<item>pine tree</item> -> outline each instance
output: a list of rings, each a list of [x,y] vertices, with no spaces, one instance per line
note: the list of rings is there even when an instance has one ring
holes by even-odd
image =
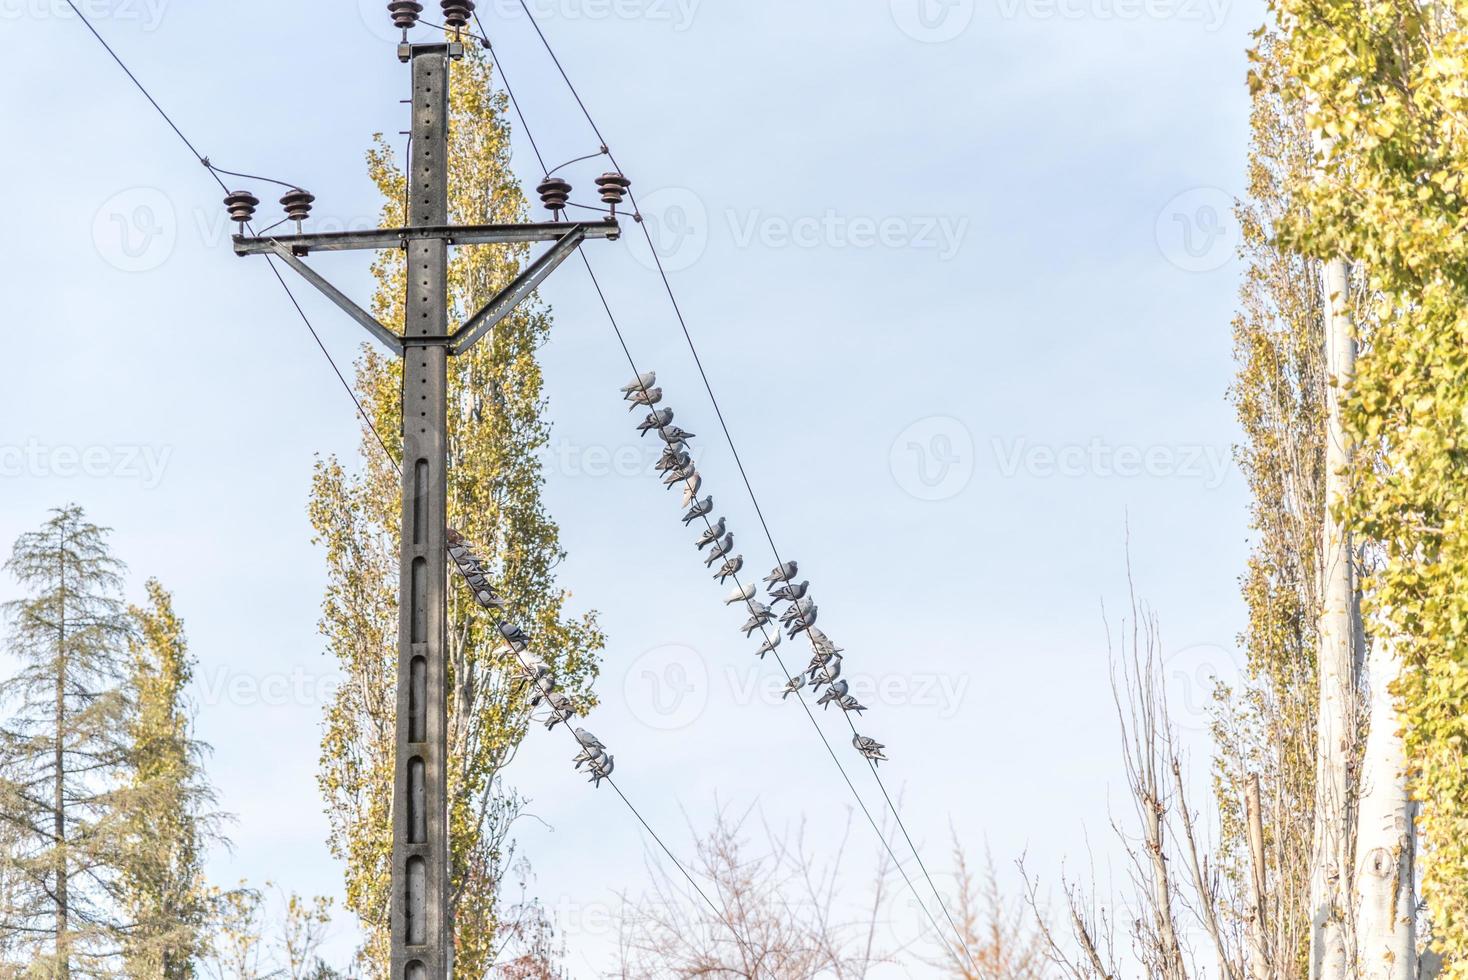
[[[195,975],[195,961],[203,952],[209,903],[202,872],[203,848],[209,836],[210,817],[202,811],[211,798],[201,767],[202,746],[192,739],[190,709],[184,694],[193,671],[181,622],[175,613],[171,595],[154,579],[147,583],[148,606],[129,611],[137,629],[131,644],[131,709],[128,727],[130,750],[127,768],[128,840],[122,865],[121,897],[130,922],[123,946],[128,975],[163,980],[191,980]]]
[[[0,810],[14,835],[14,850],[0,857],[8,863],[3,876],[14,890],[2,924],[7,936],[26,947],[33,975],[55,978],[110,976],[116,958],[121,923],[110,894],[116,882],[115,857],[125,849],[128,829],[116,787],[129,753],[126,737],[125,654],[132,629],[119,595],[123,565],[108,552],[106,530],[89,523],[79,507],[59,508],[40,530],[21,535],[5,568],[29,594],[4,607],[11,624],[7,652],[20,663],[19,673],[0,686],[0,699],[15,711],[0,734]]]
[[[399,476],[364,429],[360,472],[351,473],[335,458],[318,465],[310,515],[330,570],[321,628],[346,680],[327,710],[319,779],[332,825],[332,850],[346,865],[346,905],[359,919],[366,935],[363,963],[380,977],[386,962],[397,642]],[[476,543],[517,621],[536,638],[536,652],[554,667],[567,692],[585,705],[603,639],[594,617],[569,618],[552,570],[563,557],[557,526],[542,506],[540,454],[549,438],[537,351],[546,342],[552,322],[545,307],[529,305],[506,319],[475,350],[451,361],[449,384],[449,522]],[[492,961],[508,831],[521,803],[501,785],[500,773],[525,735],[529,708],[511,682],[516,658],[499,640],[491,622],[460,588],[450,588],[449,622],[451,902],[455,920],[455,976],[479,978]],[[479,51],[455,63],[451,82],[450,217],[464,224],[523,220],[525,201],[510,170],[504,96],[492,90],[490,66]],[[450,319],[461,321],[512,280],[528,253],[525,247],[460,249],[451,260]],[[357,387],[378,433],[400,432],[401,365],[367,348],[358,362]],[[402,225],[405,175],[381,136],[368,158],[371,175],[384,196],[383,225]],[[405,274],[402,252],[386,252],[376,263],[375,313],[382,323],[402,324]]]

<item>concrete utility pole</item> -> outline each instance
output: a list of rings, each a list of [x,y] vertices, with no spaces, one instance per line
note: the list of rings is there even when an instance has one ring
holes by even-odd
[[[412,73],[412,152],[407,227],[356,233],[314,234],[234,238],[235,253],[273,255],[284,261],[404,361],[403,393],[400,617],[391,886],[391,977],[395,980],[447,980],[452,975],[453,943],[447,816],[447,396],[449,359],[470,349],[533,292],[585,239],[618,237],[616,218],[588,223],[558,222],[453,227],[448,214],[448,97],[451,62],[464,54],[460,43],[409,44],[405,41],[397,51]],[[407,266],[406,324],[401,335],[387,328],[324,279],[302,260],[313,251],[367,250],[403,248]],[[488,304],[454,332],[448,333],[448,247],[551,241],[552,247]]]

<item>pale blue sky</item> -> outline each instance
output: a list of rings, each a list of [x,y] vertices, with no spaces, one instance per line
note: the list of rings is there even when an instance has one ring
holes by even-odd
[[[534,6],[654,220],[686,312],[782,552],[801,560],[851,671],[887,684],[861,725],[890,746],[889,780],[932,869],[947,868],[948,828],[1008,866],[1022,851],[1049,881],[1091,841],[1105,858],[1107,805],[1119,789],[1102,608],[1124,606],[1127,522],[1137,585],[1160,613],[1183,720],[1198,728],[1209,670],[1232,673],[1243,613],[1236,586],[1247,553],[1246,488],[1231,463],[1231,318],[1239,275],[1228,203],[1242,185],[1248,121],[1244,50],[1263,7],[1228,0],[870,0],[857,4],[768,0],[539,0]],[[0,542],[38,524],[49,506],[75,500],[110,527],[136,579],[155,574],[174,590],[199,662],[199,733],[216,747],[212,775],[237,824],[212,873],[330,894],[340,886],[313,782],[321,701],[332,670],[315,629],[324,574],[304,510],[313,458],[356,449],[351,405],[262,263],[230,255],[218,190],[59,0],[0,0],[8,152],[0,160],[10,231],[3,241],[9,346],[0,368]],[[783,681],[754,659],[655,479],[615,392],[629,373],[582,270],[570,264],[544,290],[558,325],[544,356],[555,437],[546,492],[571,556],[559,571],[578,608],[598,608],[610,637],[594,729],[616,752],[622,786],[681,854],[716,805],[759,805],[777,826],[804,819],[827,844],[852,801],[801,714],[750,685]],[[316,193],[321,222],[370,223],[378,207],[362,161],[373,131],[400,132],[406,83],[377,2],[90,0],[82,5],[192,139],[221,166],[296,180]],[[614,943],[596,912],[645,884],[642,834],[618,800],[571,773],[565,740],[534,734],[509,775],[537,815],[519,834],[547,902],[563,913],[577,977],[605,968]],[[705,474],[755,568],[773,565],[678,330],[636,236],[589,250],[641,364],[657,368],[682,426],[700,434]],[[480,5],[539,141],[556,163],[596,147],[523,17],[496,1]],[[307,308],[338,361],[351,363],[360,329],[302,289]],[[322,267],[365,298],[366,266],[338,256]],[[855,882],[870,862],[875,840],[858,824],[848,858]],[[540,176],[519,134],[515,166],[528,183]],[[853,777],[876,805],[875,786],[851,755]]]

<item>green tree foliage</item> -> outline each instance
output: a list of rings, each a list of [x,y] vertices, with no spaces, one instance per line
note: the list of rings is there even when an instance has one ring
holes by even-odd
[[[1321,545],[1324,508],[1326,382],[1322,293],[1318,264],[1279,244],[1276,230],[1288,211],[1290,193],[1312,164],[1311,138],[1302,104],[1282,94],[1277,84],[1253,86],[1247,197],[1237,207],[1246,272],[1233,332],[1238,373],[1231,394],[1245,439],[1235,454],[1249,485],[1253,548],[1241,585],[1250,620],[1241,640],[1247,655],[1246,679],[1238,691],[1221,691],[1215,775],[1223,833],[1219,854],[1239,896],[1247,895],[1254,858],[1249,849],[1245,800],[1250,777],[1257,777],[1268,812],[1262,815],[1267,909],[1239,909],[1241,919],[1254,920],[1264,952],[1277,976],[1304,976],[1307,967],[1311,833],[1314,817],[1317,623],[1320,611]],[[1264,30],[1251,54],[1255,76],[1275,82],[1281,73],[1276,32]]]
[[[1396,634],[1407,664],[1399,687],[1407,747],[1426,837],[1424,886],[1451,975],[1468,978],[1468,233],[1463,183],[1468,172],[1468,7],[1461,3],[1275,0],[1279,19],[1289,27],[1280,45],[1285,72],[1278,85],[1288,98],[1315,98],[1312,123],[1330,138],[1311,180],[1299,180],[1287,232],[1305,254],[1357,258],[1367,271],[1376,317],[1347,408],[1349,426],[1372,454],[1373,465],[1358,467],[1349,520],[1380,549],[1382,563],[1368,586],[1376,627]]]
[[[399,475],[364,429],[359,470],[351,473],[335,458],[320,462],[315,475],[310,512],[318,543],[325,548],[330,578],[320,627],[347,680],[327,709],[319,776],[332,826],[331,847],[346,865],[346,903],[367,934],[364,963],[380,977],[386,963],[397,640]],[[449,511],[451,523],[476,544],[506,600],[572,696],[587,704],[603,638],[593,615],[572,618],[564,612],[568,596],[555,582],[554,567],[563,557],[557,527],[543,506],[540,454],[550,438],[537,353],[548,337],[552,321],[545,307],[530,304],[500,324],[474,351],[450,362]],[[510,680],[516,661],[463,589],[450,592],[450,837],[457,976],[479,978],[492,960],[508,830],[520,806],[499,780],[526,731],[528,707]],[[503,119],[504,97],[493,90],[489,64],[475,53],[452,69],[450,129],[450,218],[463,224],[523,220],[525,201],[508,165],[510,135]],[[450,267],[450,320],[463,320],[513,279],[528,254],[524,247],[459,249]],[[401,365],[367,348],[358,362],[357,389],[378,431],[389,437],[400,431]],[[383,225],[404,224],[405,175],[382,137],[368,155],[369,172],[384,196]],[[401,325],[406,281],[402,252],[386,252],[376,263],[375,313],[382,322]]]
[[[112,894],[117,882],[116,861],[128,846],[127,811],[117,790],[128,759],[125,656],[132,629],[120,596],[122,564],[109,553],[105,530],[90,523],[79,507],[57,509],[41,529],[20,536],[5,567],[28,594],[4,607],[11,624],[7,652],[20,663],[19,672],[0,686],[0,698],[13,712],[0,734],[0,809],[13,845],[0,856],[10,897],[0,928],[26,951],[33,975],[60,978],[111,975],[122,925]]]
[[[156,580],[147,582],[148,604],[130,610],[136,628],[131,643],[131,711],[127,726],[131,748],[127,768],[128,847],[121,869],[121,896],[130,921],[123,943],[128,975],[163,980],[191,980],[197,959],[203,952],[209,908],[202,868],[210,821],[203,808],[212,800],[201,769],[202,747],[191,738],[191,716],[185,693],[193,670],[181,622],[174,611],[172,598]]]

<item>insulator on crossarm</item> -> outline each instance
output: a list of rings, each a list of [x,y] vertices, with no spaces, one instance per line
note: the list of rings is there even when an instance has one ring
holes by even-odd
[[[243,234],[244,226],[251,221],[260,202],[258,198],[248,191],[239,190],[231,193],[224,200],[231,220],[238,223]]]
[[[424,6],[416,0],[394,0],[387,5],[395,26],[406,32],[416,26]]]
[[[447,27],[457,31],[467,26],[476,6],[474,0],[441,0],[444,21]]]
[[[295,222],[299,230],[301,225],[309,216],[315,196],[299,188],[291,190],[279,200],[284,209],[288,220]]]
[[[545,207],[554,214],[558,214],[566,209],[569,197],[572,190],[570,183],[561,178],[547,177],[537,188],[539,194]]]
[[[614,172],[608,172],[597,178],[596,182],[601,194],[601,200],[610,207],[611,214],[615,216],[617,207],[622,203],[630,186],[630,180],[620,173]]]

